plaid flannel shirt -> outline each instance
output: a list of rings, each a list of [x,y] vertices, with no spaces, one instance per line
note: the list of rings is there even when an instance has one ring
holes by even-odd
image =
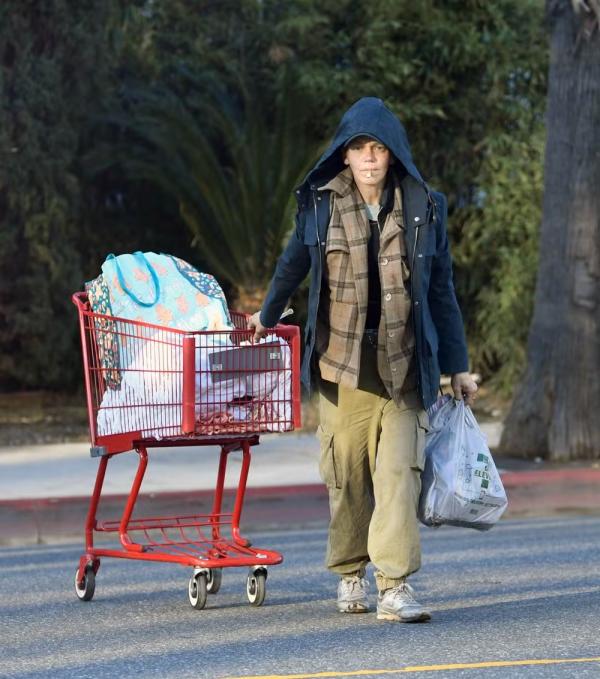
[[[325,250],[325,263],[317,323],[315,346],[322,378],[355,389],[358,385],[361,345],[364,332],[368,301],[368,254],[367,247],[370,231],[363,200],[353,180],[351,171],[348,167],[320,189],[331,191],[332,211]],[[411,301],[408,289],[409,269],[406,260],[401,187],[395,182],[393,207],[386,219],[380,235],[379,272],[381,287],[381,315],[378,333],[378,372],[391,398],[399,402],[402,393],[417,386],[412,362],[415,346],[414,334],[411,319]]]

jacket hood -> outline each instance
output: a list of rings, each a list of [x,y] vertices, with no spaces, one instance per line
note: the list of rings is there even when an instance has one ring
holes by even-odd
[[[381,99],[372,97],[364,97],[355,102],[346,112],[342,118],[331,143],[314,166],[308,173],[298,189],[302,192],[312,187],[321,186],[329,181],[345,168],[341,151],[351,139],[361,135],[373,137],[385,144],[398,161],[402,164],[407,172],[419,183],[426,186],[424,181],[414,164],[405,129],[396,116],[386,107]]]

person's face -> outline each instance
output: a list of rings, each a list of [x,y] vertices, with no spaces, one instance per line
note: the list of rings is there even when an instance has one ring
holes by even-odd
[[[384,181],[389,167],[392,161],[392,156],[388,148],[380,142],[369,137],[358,137],[350,142],[344,151],[344,161],[350,168],[357,184],[376,186]]]

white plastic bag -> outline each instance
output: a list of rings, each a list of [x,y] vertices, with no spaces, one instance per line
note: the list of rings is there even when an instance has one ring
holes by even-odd
[[[422,486],[418,514],[421,522],[429,526],[450,525],[474,528],[478,530],[488,530],[498,521],[508,505],[505,491],[483,434],[479,428],[471,410],[463,401],[456,401],[448,395],[437,401],[429,410],[430,430],[427,435],[425,451],[426,460],[422,478]]]

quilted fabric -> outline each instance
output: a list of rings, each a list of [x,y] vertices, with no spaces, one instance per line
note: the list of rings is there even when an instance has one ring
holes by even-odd
[[[120,362],[116,322],[109,318],[95,318],[96,338],[100,366],[103,370],[106,386],[112,389],[119,389],[121,384],[121,374],[119,370]],[[90,282],[86,283],[85,287],[91,307],[94,313],[113,316],[110,301],[110,295],[108,287],[102,275]]]
[[[198,271],[190,264],[169,255],[148,252],[144,253],[125,254],[114,257],[109,256],[102,266],[103,275],[109,289],[113,316],[189,331],[210,330],[230,330],[232,326],[223,292],[213,276]]]
[[[214,276],[199,271],[186,261],[169,254],[143,253],[109,256],[102,266],[102,274],[85,285],[93,313],[183,330],[196,331],[225,331],[233,328],[223,291]],[[108,318],[95,318],[95,322],[99,361],[107,387],[114,390],[120,389],[122,378],[121,369],[127,367],[129,352],[123,352],[119,338],[119,322]],[[221,338],[217,334],[214,342],[219,342]]]

